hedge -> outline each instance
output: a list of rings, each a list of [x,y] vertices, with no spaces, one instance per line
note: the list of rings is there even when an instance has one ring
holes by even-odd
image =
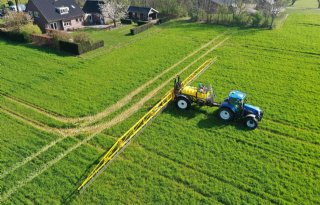
[[[138,26],[139,26],[149,23],[149,21],[139,21],[141,20],[137,21]]]
[[[27,39],[25,39],[24,35],[20,33],[9,31],[7,31],[0,29],[0,36],[6,39],[19,42],[27,42]]]
[[[151,28],[154,24],[150,22],[151,23],[149,23],[136,27],[132,29],[130,29],[130,31],[131,35],[135,35]]]
[[[121,24],[132,24],[132,20],[130,19],[121,19],[120,22],[121,20]]]
[[[104,46],[104,41],[98,41],[94,43],[87,42],[79,43],[70,42],[64,41],[59,41],[59,47],[60,51],[68,52],[76,55],[80,55],[87,52],[91,51]]]
[[[166,22],[170,20],[170,17],[164,17],[159,19],[159,24],[165,23]]]

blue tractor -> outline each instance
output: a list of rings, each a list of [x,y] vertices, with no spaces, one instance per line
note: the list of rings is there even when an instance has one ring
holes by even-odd
[[[238,119],[244,120],[245,126],[250,129],[254,129],[258,127],[258,122],[262,120],[263,115],[263,111],[258,107],[247,104],[246,103],[246,94],[242,92],[238,91],[231,91],[227,99],[226,98],[220,106],[219,105],[218,116],[219,118],[224,121],[230,121]]]

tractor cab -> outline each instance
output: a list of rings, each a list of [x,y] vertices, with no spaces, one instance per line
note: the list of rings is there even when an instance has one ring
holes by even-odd
[[[263,112],[260,108],[246,103],[246,94],[242,92],[238,91],[231,91],[227,99],[225,99],[223,103],[220,105],[219,114],[219,118],[225,121],[230,121],[234,119],[244,119],[245,123],[246,126],[250,129],[255,129],[258,125],[258,121],[262,121],[261,120],[263,116]]]
[[[231,91],[228,97],[224,102],[228,103],[230,108],[236,113],[241,112],[243,109],[244,105],[246,101],[246,94],[239,91]]]

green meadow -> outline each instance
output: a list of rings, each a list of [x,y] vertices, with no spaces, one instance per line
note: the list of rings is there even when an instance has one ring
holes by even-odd
[[[0,39],[0,146],[0,203],[7,204],[319,204],[320,148],[320,118],[318,114],[320,97],[320,42],[318,36],[320,29],[320,10],[307,9],[317,5],[309,1],[297,1],[296,5],[288,10],[289,16],[276,30],[246,29],[191,23],[184,19],[171,21],[135,36],[128,35],[131,25],[108,31],[85,30],[94,40],[105,40],[105,47],[78,57],[71,56],[26,44],[19,44]],[[261,107],[264,111],[264,117],[256,130],[248,132],[240,122],[221,123],[216,116],[216,108],[193,106],[187,111],[178,111],[172,103],[136,137],[124,151],[80,194],[75,190],[105,152],[116,140],[140,118],[172,87],[172,83],[163,84],[173,79],[179,71],[189,66],[180,76],[185,78],[206,60],[215,56],[218,60],[192,84],[211,84],[217,96],[216,101],[222,101],[233,90],[240,90],[248,94],[248,103]],[[119,104],[107,114],[106,108]],[[151,94],[160,87],[157,93]]]

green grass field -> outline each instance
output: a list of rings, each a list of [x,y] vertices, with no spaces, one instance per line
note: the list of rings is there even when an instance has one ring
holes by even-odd
[[[1,142],[0,185],[0,203],[7,204],[319,204],[320,149],[320,118],[317,114],[320,89],[320,42],[318,38],[320,15],[320,10],[304,11],[315,4],[310,1],[298,1],[282,26],[274,30],[241,29],[191,23],[181,20],[168,23],[135,36],[127,36],[130,27],[124,27],[111,31],[87,31],[95,39],[104,39],[106,47],[79,57],[73,57],[23,44],[17,44],[0,39],[0,91],[0,138]],[[244,91],[249,95],[249,103],[260,106],[266,114],[256,131],[248,131],[239,123],[223,124],[215,116],[216,109],[196,106],[185,112],[179,111],[171,104],[129,145],[82,194],[74,193],[80,182],[97,162],[100,156],[130,127],[151,108],[172,85],[163,83],[174,76],[186,66],[191,65],[181,76],[185,77],[206,60],[218,56],[218,61],[193,83],[211,83],[217,95],[217,100],[222,101],[233,88]]]

